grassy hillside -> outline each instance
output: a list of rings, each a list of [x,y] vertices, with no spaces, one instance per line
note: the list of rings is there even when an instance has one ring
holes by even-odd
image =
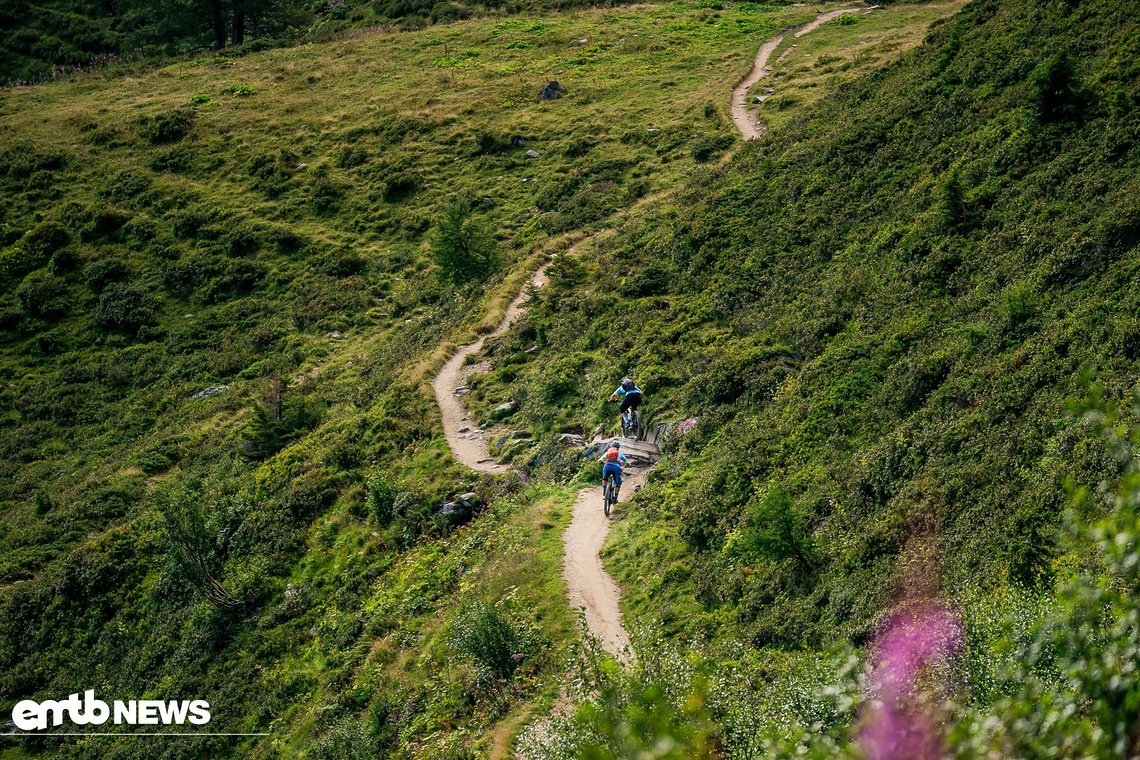
[[[6,709],[23,696],[53,697],[92,683],[110,698],[210,695],[216,730],[272,733],[271,739],[195,739],[179,745],[20,743],[21,749],[49,754],[140,756],[167,753],[346,756],[346,752],[458,756],[504,748],[528,712],[552,698],[577,631],[558,575],[559,541],[570,493],[553,486],[477,477],[452,463],[423,383],[448,347],[491,322],[539,258],[720,156],[733,140],[725,113],[728,90],[761,39],[814,16],[814,8],[672,6],[476,22],[401,34],[372,33],[329,44],[191,61],[120,80],[97,75],[0,93],[0,233],[2,417],[0,421],[0,598],[0,700]],[[493,265],[465,280],[436,259],[437,229],[449,213],[459,213],[465,232],[493,244]],[[526,658],[503,673],[473,641],[499,630],[504,646],[526,644]],[[437,511],[443,501],[470,490],[483,503],[472,526],[457,528]],[[553,77],[567,89],[562,99],[540,104],[537,91]]]
[[[1040,756],[1062,731],[1068,755],[1135,746],[1125,717],[1140,691],[1129,668],[1135,593],[1136,478],[1123,434],[1140,338],[1137,19],[1118,4],[976,0],[924,37],[926,24],[959,6],[921,3],[834,21],[799,41],[757,90],[774,130],[718,162],[735,140],[726,116],[728,91],[768,36],[814,17],[817,9],[699,2],[476,21],[227,58],[204,58],[117,80],[97,75],[0,93],[0,660],[0,711],[27,695],[54,699],[94,685],[105,698],[209,698],[216,731],[270,733],[269,737],[8,742],[5,756],[465,757],[507,753],[520,726],[529,757],[719,756],[848,756],[868,646],[906,600],[954,599],[966,642],[941,695],[958,756]],[[558,567],[573,488],[597,473],[555,442],[558,434],[613,426],[608,390],[627,372],[646,388],[653,421],[698,420],[670,441],[645,490],[618,515],[605,560],[619,581],[642,667],[626,678],[580,645]],[[544,254],[559,252],[529,315],[488,349],[491,370],[472,378],[471,402],[481,420],[528,432],[501,449],[516,473],[482,478],[451,461],[425,381],[454,343],[486,330]],[[439,512],[442,502],[474,493],[474,520]],[[538,88],[556,78],[566,96],[539,103]],[[1024,725],[1025,744],[998,729]],[[567,253],[569,242],[617,226]]]
[[[603,402],[619,376],[630,373],[648,393],[647,415],[658,422],[698,417],[696,428],[668,444],[666,457],[611,536],[606,563],[625,588],[627,612],[642,630],[639,651],[670,650],[676,641],[695,642],[722,668],[715,717],[732,749],[745,755],[757,705],[770,705],[760,723],[795,733],[784,707],[804,726],[851,717],[827,707],[823,686],[834,685],[844,663],[818,654],[844,642],[861,646],[872,639],[892,609],[915,594],[954,600],[982,652],[1005,614],[1018,614],[1023,631],[1055,604],[1052,589],[1101,566],[1089,534],[1068,541],[1062,526],[1069,488],[1089,489],[1073,506],[1076,524],[1092,524],[1111,509],[1122,466],[1099,429],[1068,413],[1094,368],[1106,398],[1127,404],[1135,386],[1140,249],[1137,21],[1117,3],[976,2],[933,30],[919,49],[873,74],[826,87],[814,104],[790,98],[775,109],[781,127],[739,151],[728,165],[702,169],[675,201],[649,209],[614,235],[551,268],[551,286],[514,335],[497,349],[495,370],[472,383],[487,409],[511,399],[516,417],[541,434],[613,424],[614,410]],[[1021,687],[964,666],[951,704],[987,706]],[[783,63],[786,80],[802,79],[839,62],[806,46]],[[679,654],[655,668],[671,693],[687,663]],[[636,706],[653,695],[633,690],[612,702],[636,726]],[[1070,642],[1032,651],[1099,656]],[[1070,717],[1055,730],[1080,734],[1079,717]],[[1120,589],[1132,582],[1111,572],[1103,583]],[[744,696],[724,696],[725,683],[744,684]]]
[[[615,237],[554,269],[551,287],[479,389],[491,405],[510,398],[538,430],[558,428],[576,419],[586,429],[613,414],[603,403],[613,379],[631,373],[650,394],[654,419],[701,418],[694,432],[682,439],[614,541],[613,568],[629,581],[637,604],[649,605],[656,589],[642,582],[673,560],[673,537],[688,547],[679,562],[693,607],[674,621],[688,631],[698,619],[739,628],[755,643],[797,646],[864,633],[888,599],[894,564],[910,535],[926,531],[939,535],[946,587],[1049,581],[1065,559],[1054,538],[1067,477],[1090,486],[1113,474],[1102,448],[1064,417],[1084,369],[1095,367],[1115,398],[1126,396],[1134,381],[1137,241],[1136,71],[1125,65],[1136,45],[1134,21],[1106,5],[1057,6],[1037,19],[1020,7],[975,2],[903,61],[837,88],[783,128],[742,150],[728,166],[703,169],[681,200],[654,208]],[[786,523],[788,548],[769,547],[756,531],[780,514]],[[514,352],[535,342],[541,347],[520,365]],[[557,419],[546,413],[546,403],[566,410]]]

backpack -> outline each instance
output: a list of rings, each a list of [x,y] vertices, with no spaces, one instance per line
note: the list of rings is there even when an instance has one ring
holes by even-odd
[[[618,449],[613,447],[611,447],[606,450],[605,455],[605,459],[607,463],[613,462],[617,462],[619,459],[620,453]]]

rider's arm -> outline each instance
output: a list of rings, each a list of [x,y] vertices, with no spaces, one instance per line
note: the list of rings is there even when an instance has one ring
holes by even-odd
[[[619,454],[619,459],[620,463],[625,464],[629,463],[628,462],[628,458],[623,454]]]

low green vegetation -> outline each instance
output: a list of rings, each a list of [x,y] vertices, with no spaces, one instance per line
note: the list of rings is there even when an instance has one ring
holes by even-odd
[[[217,731],[269,732],[271,737],[192,739],[162,752],[343,755],[347,745],[366,755],[504,753],[516,728],[551,699],[577,633],[560,576],[560,530],[568,520],[569,493],[550,486],[475,475],[451,461],[425,383],[448,340],[469,337],[534,265],[538,252],[563,249],[566,235],[598,229],[636,201],[665,189],[731,144],[723,96],[756,44],[777,28],[809,19],[814,10],[676,5],[528,19],[471,21],[415,33],[373,33],[323,45],[188,61],[119,81],[95,76],[0,92],[0,282],[2,417],[0,421],[0,647],[2,704],[69,693],[79,672],[111,699],[207,694]],[[151,756],[153,746],[101,738],[101,745],[20,742],[22,749],[58,756]],[[554,76],[565,90],[557,101],[539,102],[539,89]],[[499,648],[483,649],[479,638],[498,635]],[[561,473],[554,459],[533,475]],[[467,493],[462,509],[440,509]]]
[[[1068,732],[1060,756],[1081,756],[1081,737],[1104,743],[1094,756],[1114,756],[1136,736],[1119,737],[1117,699],[1135,699],[1131,680],[1116,687],[1080,663],[1133,646],[1122,626],[1132,613],[1119,597],[1104,603],[1113,612],[1078,642],[1049,638],[1050,654],[1073,645],[1085,660],[1053,663],[1079,682],[1007,674],[1010,631],[1061,630],[1080,621],[1100,595],[1068,607],[1072,583],[1127,587],[1127,569],[1088,536],[1066,540],[1062,517],[1069,489],[1089,489],[1070,509],[1076,525],[1095,525],[1116,503],[1111,486],[1124,472],[1099,428],[1066,411],[1093,367],[1107,399],[1126,402],[1135,387],[1136,263],[1140,232],[1135,116],[1140,88],[1136,67],[1137,22],[1112,3],[1054,4],[975,2],[933,29],[918,48],[868,75],[821,86],[822,97],[796,93],[795,115],[734,155],[729,165],[698,170],[682,193],[626,222],[621,231],[558,262],[525,322],[496,348],[494,369],[471,383],[487,408],[513,401],[513,424],[530,426],[540,446],[558,433],[613,429],[615,412],[603,402],[615,379],[630,373],[647,392],[650,421],[698,420],[690,430],[665,442],[665,457],[631,507],[621,511],[604,559],[623,587],[638,651],[655,652],[681,640],[703,651],[720,684],[754,684],[712,712],[733,755],[771,756],[743,739],[734,705],[767,705],[764,694],[843,694],[795,676],[783,692],[773,662],[811,662],[838,645],[862,648],[877,637],[887,613],[914,593],[956,601],[991,671],[961,670],[976,681],[945,693],[966,727],[954,735],[962,756],[980,756],[985,748],[1031,757]],[[834,725],[841,744],[852,713],[803,711],[793,725]],[[980,728],[1026,719],[1026,738]],[[1060,724],[1036,723],[1037,692]],[[982,612],[1005,608],[1011,620],[982,622]],[[791,729],[782,753],[809,741]],[[644,676],[677,694],[668,674]],[[841,28],[855,30],[875,17],[859,16]],[[640,686],[628,686],[620,698],[637,701]]]
[[[24,697],[59,698],[77,689],[75,673],[109,699],[208,697],[215,731],[269,733],[268,737],[198,737],[163,746],[130,739],[5,741],[12,756],[503,757],[516,745],[532,757],[851,756],[865,719],[862,671],[894,610],[947,598],[961,631],[954,653],[929,678],[956,756],[1117,754],[1135,748],[1134,626],[1135,486],[1126,407],[1135,386],[1139,72],[1138,21],[1113,2],[974,1],[949,18],[958,5],[906,4],[825,24],[779,62],[760,114],[773,129],[740,148],[726,117],[728,92],[765,38],[813,18],[818,8],[699,2],[464,21],[407,32],[372,31],[317,45],[196,59],[121,79],[93,76],[0,92],[0,710]],[[596,470],[557,438],[613,429],[617,411],[603,401],[623,373],[647,390],[649,422],[667,423],[664,456],[635,500],[618,510],[604,560],[619,581],[640,666],[624,673],[580,638],[561,577],[562,538],[577,485],[596,482]],[[426,382],[452,344],[486,329],[544,254],[557,253],[527,315],[485,350],[490,363],[469,380],[476,421],[522,432],[495,445],[516,470],[494,478],[469,471],[451,459]],[[466,5],[405,9],[347,4],[322,28],[330,36],[366,19],[462,17]],[[560,97],[541,102],[539,89],[556,78]]]

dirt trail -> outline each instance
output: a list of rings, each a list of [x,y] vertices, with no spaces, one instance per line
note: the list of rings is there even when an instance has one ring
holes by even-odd
[[[604,515],[600,501],[600,486],[580,490],[574,505],[572,521],[565,533],[564,577],[567,583],[569,599],[572,609],[583,609],[590,633],[598,639],[604,649],[620,661],[629,662],[634,658],[628,635],[623,626],[620,608],[620,588],[603,567],[599,554],[609,530],[609,520]],[[457,394],[456,389],[465,387],[466,379],[480,365],[467,363],[467,359],[481,350],[487,338],[504,334],[524,311],[529,289],[525,286],[508,307],[500,323],[494,331],[472,343],[458,348],[443,366],[432,384],[441,413],[448,445],[457,460],[474,469],[486,472],[503,472],[506,468],[490,455],[484,431],[477,429],[464,402],[464,394]],[[621,500],[625,501],[644,481],[644,472],[632,467],[622,489]],[[528,280],[528,284],[540,288],[546,283],[545,264]]]
[[[467,378],[478,365],[466,365],[467,358],[481,350],[487,338],[503,335],[523,312],[530,288],[524,287],[508,306],[500,323],[495,330],[472,343],[458,348],[456,352],[443,366],[432,384],[442,418],[447,442],[455,458],[472,469],[487,472],[502,472],[505,468],[490,455],[484,431],[478,429],[471,418],[461,395],[456,393],[457,389],[465,387]],[[541,288],[546,282],[544,263],[526,283]]]
[[[588,629],[599,641],[604,650],[623,663],[632,662],[635,658],[627,631],[624,627],[620,607],[620,588],[604,568],[600,554],[610,527],[610,519],[603,514],[600,485],[580,490],[573,507],[572,522],[564,534],[564,577],[567,582],[571,607],[576,610],[583,610]],[[631,475],[625,476],[618,501],[625,502],[644,481],[644,471],[631,470]]]
[[[777,35],[760,46],[750,71],[736,84],[732,91],[730,112],[733,121],[741,135],[746,140],[758,137],[766,131],[766,125],[753,117],[748,108],[748,90],[772,71],[768,64],[771,55],[784,41],[789,33],[799,38],[809,33],[823,24],[841,15],[866,11],[867,7],[852,7],[827,12],[822,14],[812,21],[790,32]]]

